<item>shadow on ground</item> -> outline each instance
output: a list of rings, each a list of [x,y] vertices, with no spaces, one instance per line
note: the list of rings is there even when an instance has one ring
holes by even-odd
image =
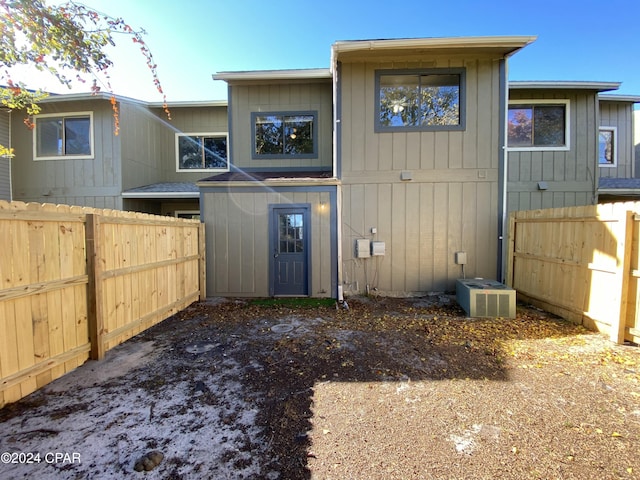
[[[145,452],[155,449],[164,452],[164,462],[145,478],[235,478],[300,479],[311,478],[310,463],[314,390],[319,384],[339,382],[382,383],[474,379],[493,382],[508,381],[504,348],[509,339],[560,337],[584,332],[580,328],[533,310],[520,311],[517,319],[468,319],[449,295],[416,299],[350,299],[346,308],[329,305],[304,308],[287,306],[277,302],[265,305],[245,300],[215,300],[197,303],[110,352],[104,364],[89,362],[78,370],[91,369],[93,381],[86,385],[73,385],[73,373],[0,412],[7,434],[0,438],[2,449],[49,448],[59,444],[67,430],[75,430],[94,446],[84,455],[91,456],[94,464],[50,466],[40,474],[56,473],[53,478],[74,478],[80,474],[100,478],[102,474],[131,474],[133,464]],[[87,426],[80,427],[79,414],[93,412]],[[136,362],[118,363],[118,352],[125,352]],[[35,424],[20,418],[31,415],[44,421]],[[13,475],[35,470],[8,470]]]
[[[583,330],[532,309],[517,319],[469,319],[451,297],[439,296],[418,299],[362,298],[348,300],[347,308],[332,305],[312,308],[293,308],[277,303],[266,305],[239,300],[213,305],[202,302],[140,336],[140,340],[164,339],[170,343],[178,354],[199,348],[198,363],[211,368],[226,358],[233,358],[242,369],[241,381],[257,410],[256,422],[261,430],[261,442],[267,447],[262,472],[278,472],[281,478],[298,479],[311,478],[307,463],[309,452],[314,385],[326,382],[393,382],[455,379],[508,380],[502,346],[508,338],[563,336]],[[188,363],[189,355],[183,357]]]

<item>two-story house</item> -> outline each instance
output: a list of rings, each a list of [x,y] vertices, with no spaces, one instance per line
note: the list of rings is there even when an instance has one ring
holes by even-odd
[[[73,204],[183,216],[201,215],[207,234],[207,294],[238,296],[304,295],[334,297],[367,292],[398,296],[451,290],[457,277],[502,278],[507,215],[512,210],[590,204],[638,195],[633,142],[633,107],[640,97],[614,95],[618,82],[507,82],[507,59],[536,39],[528,36],[402,39],[336,42],[329,69],[223,72],[213,77],[228,84],[228,102],[184,102],[170,105],[171,120],[160,105],[115,96],[116,118],[110,94],[79,94],[52,96],[43,102],[34,131],[24,128],[19,114],[0,118],[0,135],[7,131],[17,156],[9,163],[14,200]]]
[[[208,294],[243,296],[289,295],[339,296],[369,290],[395,295],[448,290],[466,267],[468,275],[495,278],[501,268],[500,260],[505,210],[505,140],[508,93],[506,59],[532,41],[534,37],[485,37],[481,38],[413,39],[340,42],[333,45],[331,70],[271,72],[227,72],[214,77],[229,83],[230,157],[234,172],[200,181],[202,216],[208,230]],[[453,262],[455,252],[465,252],[468,260],[465,266]]]
[[[34,117],[35,129],[25,128],[21,114],[12,114],[11,141],[16,154],[11,163],[13,199],[18,201],[77,205],[163,214],[191,216],[199,216],[199,192],[195,185],[197,180],[210,173],[228,171],[227,146],[228,139],[227,102],[182,102],[169,105],[171,120],[164,111],[162,105],[101,93],[95,94],[52,95],[41,102],[42,113]]]

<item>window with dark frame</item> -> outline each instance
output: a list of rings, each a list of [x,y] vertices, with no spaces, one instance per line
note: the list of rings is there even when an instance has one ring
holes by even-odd
[[[85,157],[92,155],[91,129],[91,119],[90,115],[81,115],[79,116],[50,116],[36,117],[35,137],[36,139],[36,158],[47,158],[80,156]]]
[[[254,136],[253,158],[271,158],[275,157],[298,158],[309,158],[317,156],[316,121],[316,112],[295,112],[293,113],[252,113],[252,120]]]
[[[179,134],[177,137],[177,146],[178,170],[228,170],[227,135],[209,135]]]
[[[376,72],[376,131],[417,131],[440,130],[465,130],[464,116],[465,106],[464,69],[431,69],[429,70],[386,70]]]
[[[508,146],[512,148],[558,148],[567,146],[566,125],[566,104],[522,104],[510,104],[508,110]]]

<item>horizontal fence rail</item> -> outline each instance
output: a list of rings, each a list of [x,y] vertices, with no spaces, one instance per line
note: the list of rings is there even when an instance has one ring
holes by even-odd
[[[136,213],[71,206],[0,201],[0,406],[18,400],[90,359],[101,359],[108,350],[186,307],[205,296],[204,227],[198,221]]]
[[[638,278],[640,277],[638,259],[638,244],[640,237],[640,202],[624,202],[624,203],[513,212],[510,216],[507,270],[507,283],[515,289],[521,299],[594,330],[605,332],[616,343],[627,341],[640,342],[639,299]]]

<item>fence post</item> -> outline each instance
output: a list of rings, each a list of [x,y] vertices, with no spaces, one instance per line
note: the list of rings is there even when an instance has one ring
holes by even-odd
[[[199,300],[202,301],[206,299],[206,252],[205,229],[205,224],[200,222],[198,233],[199,266],[200,297]]]
[[[102,303],[102,285],[101,276],[102,266],[100,262],[101,255],[99,255],[101,248],[100,233],[100,216],[96,214],[86,214],[85,238],[87,261],[88,286],[87,299],[88,323],[91,348],[91,359],[96,360],[101,360],[105,354],[104,342],[102,337],[104,332],[104,321]]]
[[[613,316],[611,324],[610,339],[615,343],[620,344],[624,343],[627,312],[630,268],[633,228],[633,219],[634,213],[629,210],[623,210],[619,216],[617,232],[617,246],[616,277],[617,289],[620,293],[617,314]]]
[[[513,287],[514,264],[516,237],[516,212],[510,212],[508,221],[507,244],[506,273],[504,281],[506,286]]]

